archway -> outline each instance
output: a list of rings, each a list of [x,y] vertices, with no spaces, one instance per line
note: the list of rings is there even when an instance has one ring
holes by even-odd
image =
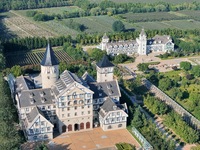
[[[87,122],[86,125],[86,129],[90,128],[90,122]]]
[[[80,130],[84,129],[84,123],[81,123],[80,126]]]
[[[68,131],[72,131],[72,125],[70,123],[68,126]]]
[[[79,129],[79,124],[75,124],[74,127],[74,131],[78,131]]]
[[[66,132],[66,125],[63,125],[62,128],[62,133]]]

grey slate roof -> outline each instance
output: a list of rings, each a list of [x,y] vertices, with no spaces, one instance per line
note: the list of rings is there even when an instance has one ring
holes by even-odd
[[[128,40],[124,41],[112,42],[107,44],[107,48],[113,48],[122,46],[125,47],[132,47],[137,45],[138,47],[138,43],[134,40]]]
[[[38,109],[37,107],[34,107],[31,111],[30,113],[26,114],[28,122],[31,123],[38,115],[39,114]]]
[[[167,35],[162,35],[164,36],[159,35],[155,35],[152,39],[148,40],[147,43],[148,45],[161,44],[166,44],[167,42],[172,41],[171,37]]]
[[[52,92],[50,88],[46,88],[48,89],[38,89],[28,90],[22,91],[20,96],[19,99],[19,103],[21,107],[25,107],[34,106],[40,105],[53,104],[53,101],[55,98],[53,94],[53,90]]]
[[[100,108],[99,114],[103,117],[105,117],[108,112],[113,111],[119,110],[123,110],[126,108],[121,104],[117,104],[113,102],[111,98],[108,97],[104,102],[102,106]]]
[[[115,96],[120,97],[121,95],[118,85],[117,81],[115,79],[114,81],[100,82],[101,83],[94,82],[88,83],[88,84],[90,88],[94,93],[93,98],[95,99],[109,97],[107,96],[113,97]]]
[[[105,32],[102,38],[104,39],[108,39],[108,37]]]
[[[110,67],[114,67],[114,65],[109,61],[107,56],[105,54],[102,59],[96,64],[99,68]]]
[[[49,66],[58,65],[59,63],[59,62],[54,53],[52,49],[52,48],[49,43],[48,43],[44,56],[44,57],[41,63],[42,66]]]
[[[22,91],[25,90],[34,89],[35,87],[33,80],[28,76],[20,76],[16,78],[15,86],[16,92]]]
[[[56,84],[53,88],[54,93],[57,95],[62,91],[68,87],[68,86],[74,82],[77,82],[81,84],[82,85],[87,86],[86,82],[78,77],[76,74],[69,72],[71,71],[66,70],[60,75],[60,79],[59,77],[58,81],[56,81]]]
[[[96,80],[90,75],[89,75],[87,71],[83,74],[82,79],[88,83],[92,82],[96,82]]]

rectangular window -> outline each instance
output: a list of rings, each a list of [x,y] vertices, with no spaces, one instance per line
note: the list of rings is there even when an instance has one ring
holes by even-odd
[[[84,115],[84,112],[82,112],[82,115]]]
[[[82,106],[82,109],[84,109],[84,106]]]
[[[52,129],[49,127],[47,127],[47,131],[50,131]]]
[[[44,125],[45,122],[43,121],[42,120],[41,125]]]
[[[29,112],[29,108],[26,108],[26,112]]]
[[[75,113],[75,116],[77,116],[77,113]]]
[[[66,109],[62,108],[62,112]]]
[[[88,108],[90,108],[90,105],[88,105]]]
[[[62,117],[64,117],[64,114],[62,114]]]
[[[70,110],[69,106],[68,109],[67,107],[68,111]]]
[[[90,111],[88,111],[88,114],[90,114]]]
[[[74,109],[77,110],[77,106],[75,106]]]
[[[68,113],[68,117],[70,117],[70,113]]]

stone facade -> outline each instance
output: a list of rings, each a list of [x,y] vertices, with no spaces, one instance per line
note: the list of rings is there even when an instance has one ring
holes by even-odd
[[[106,35],[106,34],[103,36],[101,44],[97,47],[100,48],[102,50],[106,50],[107,54],[110,55],[126,54],[128,55],[137,54],[142,55],[146,55],[152,52],[154,53],[159,52],[165,52],[174,51],[174,44],[172,41],[171,37],[168,35],[162,35],[164,36],[158,35],[155,36],[151,39],[147,39],[146,33],[145,32],[143,28],[138,38],[136,38],[136,40],[123,41],[113,42],[109,42],[109,38]]]

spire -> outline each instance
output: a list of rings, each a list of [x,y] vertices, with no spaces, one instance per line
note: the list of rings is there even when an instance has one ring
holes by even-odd
[[[146,34],[144,30],[144,28],[142,28],[142,30],[140,34],[142,36],[146,36]]]
[[[99,68],[110,67],[114,67],[114,65],[109,61],[107,56],[105,54],[102,59],[96,64]]]
[[[45,53],[43,59],[41,63],[42,66],[49,66],[58,65],[59,63],[59,62],[54,53],[52,49],[52,48],[49,43],[48,43]]]
[[[105,32],[102,38],[104,39],[108,39],[108,37]]]

